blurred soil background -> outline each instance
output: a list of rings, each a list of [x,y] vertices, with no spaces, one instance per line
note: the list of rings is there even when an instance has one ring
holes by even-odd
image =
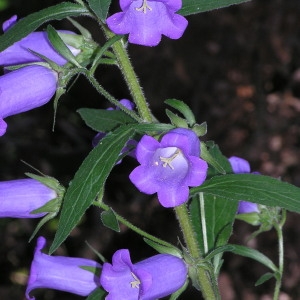
[[[130,45],[129,51],[140,80],[153,111],[160,120],[166,121],[163,101],[168,98],[182,99],[191,106],[199,122],[207,121],[208,133],[205,139],[215,141],[226,156],[239,156],[248,160],[254,170],[300,186],[300,0],[254,0],[248,3],[188,17],[189,25],[183,37],[177,41],[164,38],[159,46],[152,48]],[[91,141],[95,133],[84,125],[76,111],[80,107],[103,108],[110,106],[105,99],[97,94],[84,78],[80,78],[59,103],[55,132],[51,131],[53,119],[52,103],[26,113],[7,118],[8,131],[0,140],[0,180],[10,180],[25,177],[24,172],[35,172],[21,161],[25,161],[46,174],[55,177],[67,186],[84,158],[91,149]],[[128,175],[137,164],[130,158],[126,158],[121,165],[116,166],[107,184],[105,199],[114,209],[138,226],[151,233],[176,244],[180,235],[172,210],[162,209],[154,196],[141,195],[129,182]],[[35,240],[28,245],[28,240],[38,220],[22,219],[0,219],[0,300],[20,300],[24,298],[28,270],[32,260]],[[117,234],[103,227],[100,221],[100,210],[91,207],[78,227],[55,254],[98,259],[85,243],[86,241],[110,260],[112,254],[119,248],[129,248],[134,262],[154,254],[153,250],[146,246],[141,238],[122,226],[122,234]],[[253,287],[256,280],[268,270],[249,259],[226,254],[220,278],[220,286],[223,300],[241,300],[271,299],[275,281],[271,280],[261,286]],[[285,269],[281,299],[300,299],[300,222],[298,214],[289,213],[284,232],[285,240]],[[104,66],[97,73],[100,82],[117,98],[131,98],[117,68]],[[20,17],[61,1],[10,0],[8,8],[0,13],[1,23],[15,13]],[[277,262],[277,241],[275,231],[262,234],[250,242],[251,246],[259,250]],[[256,228],[238,221],[234,227],[232,242],[246,245],[246,240]],[[84,298],[52,290],[36,290],[34,294],[38,300],[60,299],[64,300]],[[78,18],[92,32],[96,40],[104,42],[96,23],[86,18]],[[39,232],[51,243],[54,236],[57,221],[51,221]],[[56,28],[74,29],[68,21],[53,22]],[[180,299],[200,299],[199,294],[191,291],[184,294]],[[117,9],[119,3],[115,0],[112,9]]]

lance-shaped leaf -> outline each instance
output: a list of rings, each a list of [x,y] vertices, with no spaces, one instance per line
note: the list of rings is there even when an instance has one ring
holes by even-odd
[[[69,2],[62,2],[62,3],[52,6],[31,14],[21,19],[13,26],[2,35],[0,37],[0,51],[4,50],[11,45],[29,34],[46,22],[53,20],[60,20],[67,17],[83,15],[84,14],[88,14],[89,12],[86,8],[80,5]]]
[[[67,190],[64,200],[57,231],[49,252],[53,253],[61,244],[65,240],[72,230],[79,222],[85,212],[93,202],[97,196],[103,189],[106,180],[115,163],[118,161],[120,152],[126,143],[134,134],[134,130],[128,126],[122,126],[101,140],[98,144],[89,154],[83,162]]]
[[[227,175],[215,176],[200,186],[190,190],[191,197],[201,192],[206,193],[221,198],[225,201],[229,201],[231,200],[238,201],[242,200],[270,206],[275,206],[284,208],[291,211],[300,213],[300,188],[274,178],[266,176],[253,174],[229,174]]]
[[[132,123],[136,123],[136,121],[124,112],[119,110],[92,109],[88,108],[82,108],[77,111],[86,124],[86,125],[99,132],[108,132],[113,130],[121,125]]]
[[[208,11],[225,7],[236,4],[245,3],[243,2],[247,2],[250,0],[182,0],[183,6],[182,4],[182,9],[178,12],[182,15],[189,15]]]

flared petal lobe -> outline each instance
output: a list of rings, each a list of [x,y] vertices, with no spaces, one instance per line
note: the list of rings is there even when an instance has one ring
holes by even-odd
[[[39,237],[38,239],[33,261],[31,267],[30,274],[26,291],[26,296],[27,300],[33,300],[36,298],[30,296],[31,291],[40,288],[48,288],[67,292],[83,296],[87,296],[95,289],[99,286],[99,278],[92,271],[84,269],[85,266],[96,270],[101,268],[100,264],[92,260],[87,259],[58,256],[52,256],[42,253],[41,250],[45,247],[46,241],[44,237]]]
[[[31,214],[31,210],[32,211],[41,207],[51,200],[56,198],[57,196],[56,192],[45,185],[36,180],[32,179],[17,179],[19,180],[4,181],[0,183],[0,218],[38,218],[44,216],[46,213]]]
[[[135,264],[132,264],[130,258],[128,249],[121,249],[114,254],[112,264],[106,263],[104,264],[100,279],[100,282],[103,288],[109,293],[105,300],[125,299],[126,300],[152,300],[164,297],[173,293],[182,287],[186,280],[187,276],[187,267],[183,260],[177,257],[167,254],[159,254],[144,260]]]
[[[0,53],[0,66],[7,66],[23,64],[43,61],[40,57],[29,51],[31,50],[38,53],[39,53],[53,61],[59,65],[63,65],[68,61],[63,57],[54,49],[49,40],[46,32],[32,32],[27,36],[12,45]],[[2,26],[4,31],[8,30],[11,27],[16,23],[18,17],[14,16],[2,24]],[[75,56],[79,54],[80,50],[75,48],[71,46],[67,46]],[[61,30],[60,33],[69,34],[76,34],[70,31]]]
[[[206,162],[199,157],[200,153],[200,142],[197,136],[193,131],[188,129],[178,128],[169,132],[163,136],[160,142],[150,136],[143,136],[136,149],[136,156],[138,161],[141,165],[134,169],[131,173],[129,177],[132,183],[142,192],[149,194],[153,194],[157,192],[159,202],[165,207],[174,207],[182,204],[188,200],[190,186],[199,186],[206,180],[208,166]]]
[[[1,119],[39,107],[47,103],[56,92],[58,77],[57,73],[48,68],[37,65],[30,65],[32,66],[27,66],[8,73],[0,77],[0,117]],[[2,136],[5,132],[5,126],[0,124],[0,128],[2,131]]]
[[[161,36],[164,35],[172,39],[177,39],[182,36],[189,22],[182,16],[175,13],[182,7],[182,2],[178,0],[174,1],[154,0],[121,0],[120,4],[122,11],[113,15],[107,19],[107,25],[115,34],[129,34],[129,42],[131,43],[148,46],[157,46],[161,40]]]

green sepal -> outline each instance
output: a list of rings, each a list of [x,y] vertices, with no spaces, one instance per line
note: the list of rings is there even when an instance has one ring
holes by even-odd
[[[195,124],[192,128],[192,129],[197,135],[199,137],[206,135],[207,131],[207,124],[208,123],[204,122],[200,124]]]
[[[255,283],[255,286],[258,286],[264,283],[270,279],[275,277],[274,274],[275,273],[271,273],[270,272],[266,273],[259,278]]]
[[[174,246],[175,247],[168,247],[164,245],[158,243],[146,238],[143,238],[143,239],[147,244],[158,252],[163,254],[164,253],[169,254],[175,256],[179,258],[181,258],[183,257],[182,253],[178,248]]]
[[[100,288],[96,288],[86,299],[87,300],[104,300],[106,295],[107,295],[107,292],[103,289],[99,287]]]
[[[77,62],[76,58],[71,51],[67,46],[56,30],[49,24],[47,27],[47,32],[49,41],[57,52],[67,60],[76,66],[80,68],[81,67],[79,63]]]
[[[184,116],[188,123],[191,127],[195,125],[196,122],[195,117],[192,111],[188,105],[182,101],[175,99],[168,99],[164,101],[166,104],[172,107],[178,111]]]
[[[251,225],[256,226],[257,226],[261,224],[260,219],[259,213],[255,212],[251,213],[237,214],[235,218],[239,220],[241,220]]]
[[[189,280],[187,279],[182,287],[170,296],[169,300],[177,300],[183,292],[187,289],[189,282]]]
[[[117,232],[121,232],[120,231],[119,223],[114,212],[112,208],[108,208],[110,209],[106,211],[103,211],[101,214],[101,220],[104,226]]]
[[[215,159],[210,153],[207,148],[206,144],[203,142],[201,142],[201,158],[204,160],[209,164],[220,174],[226,174],[226,172],[225,170],[218,160]]]
[[[51,200],[46,203],[41,207],[30,212],[31,214],[46,213],[47,213],[39,222],[36,227],[34,231],[29,239],[29,243],[31,241],[42,226],[47,222],[57,216],[58,212],[59,213],[63,198],[64,197],[65,189],[55,178],[48,176],[41,176],[30,173],[25,173],[27,176],[40,182],[55,191],[57,195],[57,197]]]
[[[166,108],[166,113],[169,118],[171,122],[175,127],[184,128],[188,128],[188,125],[186,120],[180,117],[176,114],[175,114],[169,110],[167,109]]]
[[[88,271],[96,275],[94,276],[96,277],[100,277],[102,269],[100,268],[88,266],[80,266],[78,267],[84,270]]]

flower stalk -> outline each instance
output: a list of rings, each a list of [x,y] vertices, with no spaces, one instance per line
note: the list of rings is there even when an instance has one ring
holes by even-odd
[[[174,209],[182,231],[183,235],[189,254],[194,262],[196,262],[195,268],[196,268],[197,279],[197,283],[199,286],[203,295],[204,299],[209,300],[216,300],[220,299],[219,290],[218,292],[217,282],[214,276],[213,270],[209,270],[208,268],[204,268],[202,262],[203,258],[197,242],[195,232],[192,225],[188,210],[186,204],[181,205],[174,208]]]

